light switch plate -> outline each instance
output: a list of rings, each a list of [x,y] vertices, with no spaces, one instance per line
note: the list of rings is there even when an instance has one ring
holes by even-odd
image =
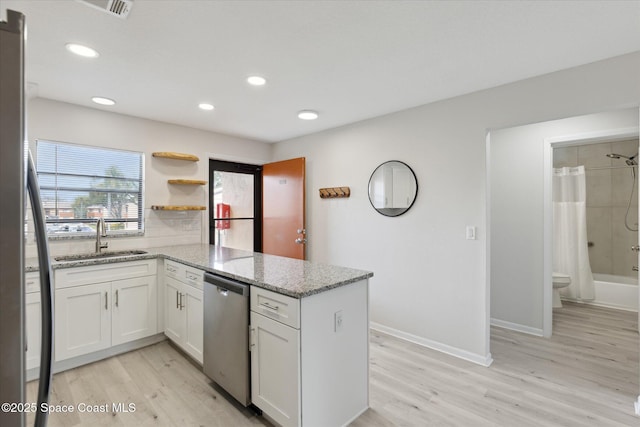
[[[476,227],[474,226],[467,226],[466,229],[466,239],[469,240],[476,240]]]

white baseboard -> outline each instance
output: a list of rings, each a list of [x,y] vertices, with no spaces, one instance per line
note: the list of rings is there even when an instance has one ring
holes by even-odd
[[[543,337],[543,329],[535,328],[511,322],[504,321],[499,319],[491,318],[490,322],[492,326],[494,326],[519,332],[525,333],[536,336]]]
[[[434,341],[408,333],[392,328],[374,322],[370,322],[370,327],[375,330],[419,345],[451,355],[486,367],[490,366],[493,361],[490,352],[488,355],[484,356],[438,342]]]
[[[636,402],[634,402],[635,410],[636,415],[639,415],[640,417],[640,396],[638,396],[638,398]]]

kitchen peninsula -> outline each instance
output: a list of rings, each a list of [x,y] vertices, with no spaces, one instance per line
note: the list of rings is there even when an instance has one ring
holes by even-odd
[[[164,334],[197,362],[202,363],[202,334],[208,325],[203,323],[203,276],[205,272],[250,285],[250,316],[251,401],[271,420],[283,426],[346,425],[368,408],[368,279],[374,275],[370,272],[208,245],[196,244],[145,249],[143,254],[75,259],[52,263],[56,284],[56,370],[63,370],[134,348],[136,344],[146,345],[148,339],[164,339]],[[75,339],[59,332],[59,327],[66,325],[92,325],[91,321],[71,318],[65,303],[65,293],[97,286],[95,307],[103,317],[110,308],[112,328],[109,345],[78,353]],[[117,322],[117,311],[127,307],[127,289],[143,289],[141,301],[131,319],[141,319],[146,328],[138,327],[130,339],[126,338],[128,322]],[[37,268],[27,263],[27,271],[33,271]],[[142,320],[140,311],[150,315]],[[145,329],[144,335],[134,335]]]

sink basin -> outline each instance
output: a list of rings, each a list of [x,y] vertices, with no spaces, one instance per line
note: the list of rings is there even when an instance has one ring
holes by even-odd
[[[124,250],[122,251],[107,251],[99,253],[95,253],[79,254],[59,256],[53,258],[57,261],[74,261],[106,258],[123,256],[140,255],[148,253],[142,250]]]

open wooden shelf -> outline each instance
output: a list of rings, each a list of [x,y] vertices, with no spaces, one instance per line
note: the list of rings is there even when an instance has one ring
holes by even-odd
[[[152,205],[151,208],[153,210],[160,210],[179,211],[202,210],[206,210],[206,206],[188,205]]]
[[[154,157],[165,158],[170,159],[190,161],[195,162],[199,161],[199,158],[197,156],[189,154],[172,152],[153,152],[152,155]]]
[[[168,182],[169,184],[186,185],[206,185],[208,181],[200,180],[180,179],[169,179]]]

